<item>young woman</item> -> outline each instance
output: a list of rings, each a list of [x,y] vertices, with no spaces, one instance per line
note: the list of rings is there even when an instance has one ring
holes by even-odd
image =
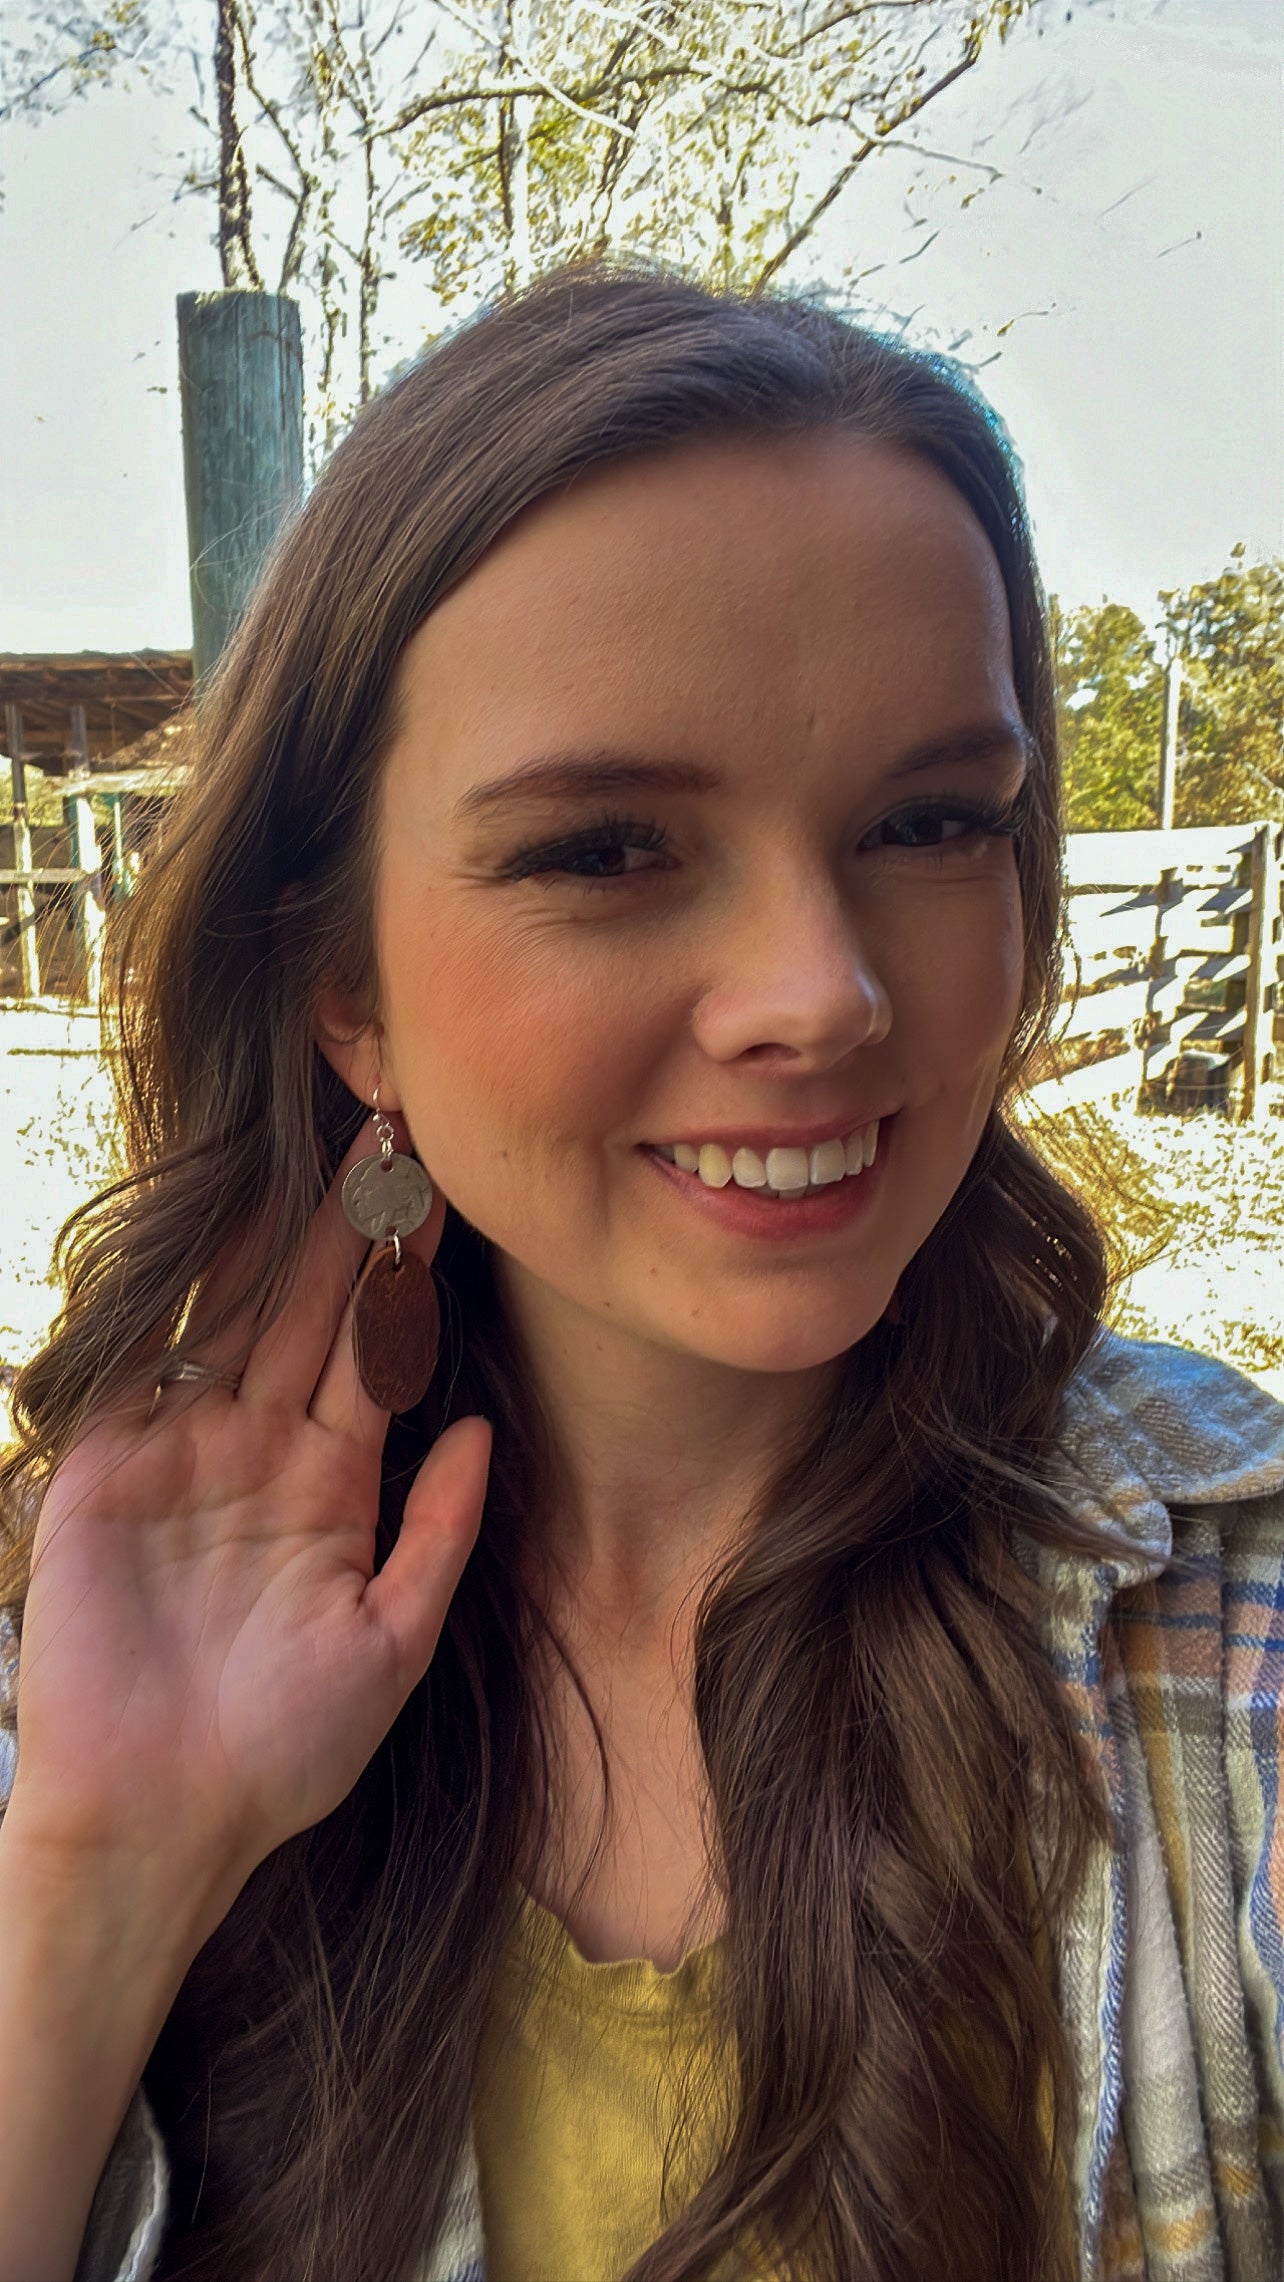
[[[1218,1365],[1102,1335],[1103,1252],[1091,1215],[1034,1157],[1007,1114],[1059,994],[1058,780],[1046,629],[1017,483],[992,419],[952,374],[798,302],[712,298],[679,280],[593,267],[556,276],[457,333],[362,416],[279,549],[200,718],[195,790],[150,870],[122,955],[120,1083],[132,1170],[71,1232],[65,1314],[17,1391],[21,1444],[7,1471],[19,1753],[0,1849],[0,2282],[398,2282],[1025,2281],[1093,2276],[1278,2282],[1284,2250],[1284,1841],[1279,1824],[1284,1412]]]

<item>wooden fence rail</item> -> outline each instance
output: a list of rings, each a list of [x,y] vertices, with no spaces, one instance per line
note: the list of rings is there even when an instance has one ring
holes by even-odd
[[[12,863],[0,865],[0,995],[11,993],[25,1001],[40,999],[95,1004],[99,993],[108,890],[90,797],[79,794],[66,798],[63,826],[31,826],[22,813],[0,828],[0,857],[8,853]]]
[[[1045,1072],[1047,1101],[1132,1097],[1145,1108],[1178,1112],[1218,1105],[1247,1120],[1266,1115],[1284,1072],[1284,914],[1281,884],[1284,825],[1260,821],[1235,826],[1070,835],[1065,858],[1070,895],[1064,1009]]]
[[[1284,825],[1256,822],[1236,826],[1071,835],[1066,846],[1069,916],[1063,1008],[1052,1046],[1036,1075],[1038,1095],[1051,1107],[1074,1100],[1130,1099],[1151,1110],[1177,1112],[1217,1105],[1244,1119],[1258,1118],[1284,1097]],[[10,837],[13,864],[0,867],[0,995],[93,1003],[98,992],[109,882],[128,892],[117,848],[110,868],[99,855],[90,800],[68,798],[66,830],[0,827],[0,858]],[[33,863],[32,840],[38,853],[61,860]]]

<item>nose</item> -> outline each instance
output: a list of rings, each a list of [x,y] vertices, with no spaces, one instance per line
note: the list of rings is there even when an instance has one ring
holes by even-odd
[[[730,1063],[744,1058],[795,1066],[800,1074],[825,1071],[859,1047],[880,1043],[890,1030],[892,1010],[888,987],[835,882],[812,866],[788,863],[778,851],[768,880],[738,898],[717,938],[712,980],[696,1005],[694,1025],[698,1043],[713,1060]]]

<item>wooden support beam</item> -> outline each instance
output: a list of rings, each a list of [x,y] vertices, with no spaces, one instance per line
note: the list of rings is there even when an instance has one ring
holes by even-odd
[[[179,359],[193,632],[193,662],[198,695],[243,610],[282,519],[300,503],[303,486],[302,355],[298,308],[288,297],[236,290],[209,294],[183,294],[178,297]]]
[[[10,761],[14,803],[26,810],[25,750],[23,712],[20,704],[9,702],[5,704],[6,748]]]
[[[1079,998],[1069,1015],[1057,1026],[1057,1040],[1092,1036],[1117,1030],[1129,1031],[1142,1020],[1151,1001],[1152,987],[1150,979],[1144,975],[1139,979],[1112,984],[1103,990]]]
[[[1167,1042],[1166,1025],[1159,1009],[1160,994],[1169,972],[1167,942],[1170,907],[1179,897],[1175,868],[1170,862],[1159,869],[1154,890],[1154,930],[1148,958],[1149,982],[1147,1006],[1140,1025],[1141,1065],[1138,1099],[1142,1106],[1162,1078]]]
[[[1259,1120],[1266,1114],[1273,1057],[1273,1022],[1277,975],[1276,922],[1281,906],[1281,870],[1278,828],[1266,821],[1256,827],[1249,867],[1251,898],[1245,1004],[1243,1077],[1239,1116],[1245,1121]]]
[[[37,866],[27,869],[14,867],[0,868],[0,888],[27,885],[34,887],[76,885],[84,881],[86,874],[80,867],[62,866]]]
[[[1174,826],[1182,677],[1181,660],[1175,656],[1168,661],[1165,682],[1165,704],[1159,778],[1159,826],[1161,830],[1171,830]]]
[[[32,852],[25,772],[25,749],[22,707],[13,703],[6,705],[6,737],[10,759],[12,791],[14,867],[19,874],[32,870]],[[40,997],[41,977],[34,894],[30,881],[19,878],[14,884],[18,933],[22,997],[29,1000]]]
[[[90,754],[87,724],[87,708],[83,702],[73,702],[70,707],[71,731],[69,749],[78,767],[87,770],[89,766]]]
[[[81,880],[76,894],[75,924],[83,971],[85,1003],[96,1008],[100,992],[105,915],[101,879],[101,854],[97,842],[91,800],[86,796],[75,796],[64,803],[71,836],[73,859]]]
[[[113,896],[124,900],[134,891],[134,877],[129,865],[124,826],[124,796],[118,792],[105,795],[111,818],[112,838],[111,867]]]
[[[1139,883],[1155,881],[1163,869],[1172,868],[1175,878],[1188,879],[1194,871],[1224,866],[1227,879],[1236,875],[1240,859],[1252,845],[1252,823],[1180,829],[1172,834],[1155,829],[1070,834],[1066,846],[1066,874],[1072,890],[1107,890],[1116,886],[1144,893]]]

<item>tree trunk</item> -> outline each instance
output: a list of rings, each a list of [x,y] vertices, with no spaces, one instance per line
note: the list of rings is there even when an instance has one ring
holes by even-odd
[[[219,139],[218,240],[223,286],[263,288],[252,248],[249,179],[236,116],[238,0],[218,0],[214,60]]]
[[[506,217],[508,232],[505,260],[505,286],[511,292],[529,280],[531,272],[531,239],[529,147],[534,108],[532,98],[522,93],[504,104],[501,128]],[[527,76],[531,29],[530,0],[508,0],[505,62],[511,75]]]

